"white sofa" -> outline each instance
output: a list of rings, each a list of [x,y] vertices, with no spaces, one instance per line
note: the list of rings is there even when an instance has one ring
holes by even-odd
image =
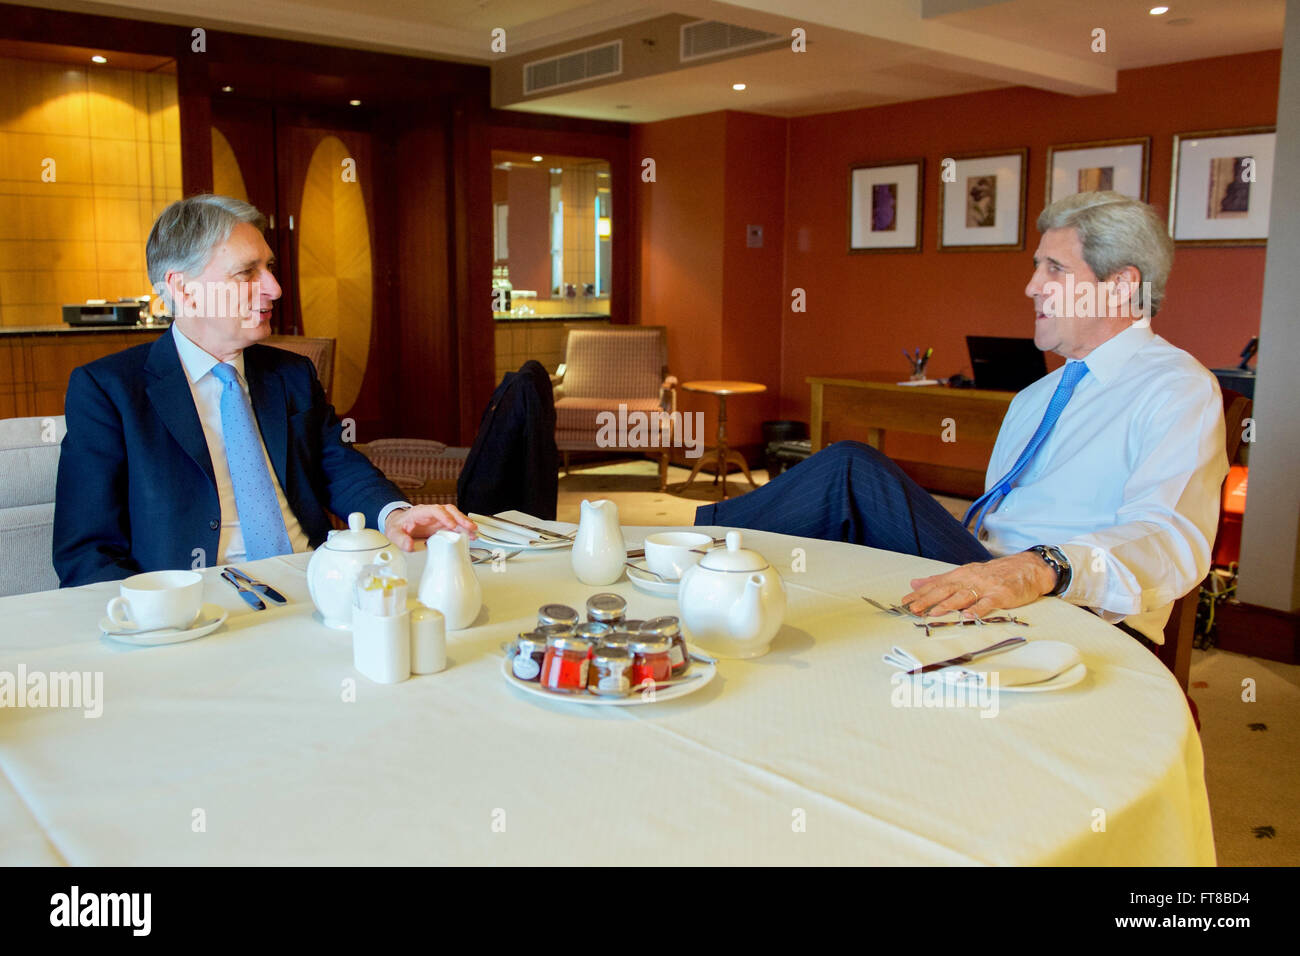
[[[63,416],[0,419],[0,596],[58,588],[59,582],[52,563],[52,536],[56,479],[60,448],[66,429]]]

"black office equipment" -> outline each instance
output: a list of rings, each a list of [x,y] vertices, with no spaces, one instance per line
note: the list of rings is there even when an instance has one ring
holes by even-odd
[[[1033,339],[1012,337],[966,336],[976,388],[981,389],[1018,392],[1046,374],[1046,362],[1043,354],[1034,344]]]

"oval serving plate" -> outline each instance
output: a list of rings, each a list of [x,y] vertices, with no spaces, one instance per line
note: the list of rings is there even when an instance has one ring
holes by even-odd
[[[518,679],[511,670],[514,654],[506,654],[502,660],[502,673],[507,683],[530,695],[554,702],[571,703],[587,706],[637,706],[664,702],[677,699],[696,692],[708,684],[716,675],[716,665],[693,661],[687,675],[701,675],[696,678],[655,691],[653,697],[638,689],[626,697],[605,697],[590,693],[566,694],[548,691],[535,682],[529,682]],[[688,645],[688,651],[699,653],[698,648]]]

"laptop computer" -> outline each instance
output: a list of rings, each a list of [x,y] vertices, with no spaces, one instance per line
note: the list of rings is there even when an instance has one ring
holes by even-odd
[[[979,336],[966,336],[975,386],[980,389],[1018,392],[1046,374],[1045,357],[1030,338]]]

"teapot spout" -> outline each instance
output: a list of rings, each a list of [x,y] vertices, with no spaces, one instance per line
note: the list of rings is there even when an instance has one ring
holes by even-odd
[[[757,637],[762,629],[762,592],[764,581],[762,575],[756,573],[749,576],[744,589],[733,604],[728,616],[729,629],[733,638],[737,640],[751,640]]]

